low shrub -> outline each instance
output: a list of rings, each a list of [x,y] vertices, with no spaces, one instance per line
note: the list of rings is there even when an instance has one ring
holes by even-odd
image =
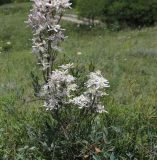
[[[125,26],[125,25],[134,27],[141,26],[148,26],[153,25],[156,23],[157,19],[157,0],[153,0],[149,1],[145,0],[134,0],[128,1],[122,0],[110,1],[106,0],[104,4],[104,15],[102,19],[109,25],[109,24],[113,24],[116,23],[121,26]]]
[[[77,9],[80,16],[83,17],[89,18],[90,20],[95,21],[93,20],[97,17],[100,17],[102,15],[103,11],[104,1],[102,0],[96,1],[98,0],[78,0],[77,3]]]
[[[7,4],[7,3],[11,3],[13,1],[11,0],[1,0],[0,3],[0,5]]]

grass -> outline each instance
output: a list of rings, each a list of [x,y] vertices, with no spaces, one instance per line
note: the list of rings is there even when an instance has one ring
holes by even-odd
[[[63,50],[60,58],[64,53],[71,61],[78,62],[87,66],[92,61],[96,68],[100,69],[109,81],[111,86],[108,91],[109,95],[104,102],[109,113],[101,119],[108,132],[108,139],[111,152],[120,159],[148,159],[153,160],[157,159],[157,84],[156,86],[157,78],[157,35],[157,27],[148,28],[144,28],[140,30],[125,30],[117,32],[102,28],[97,27],[92,29],[82,27],[78,28],[75,24],[70,24],[63,21],[63,26],[67,29],[66,33],[69,37],[62,45]],[[24,22],[27,20],[28,9],[30,8],[30,4],[24,4],[13,4],[0,7],[0,69],[0,118],[0,159],[17,159],[20,146],[25,147],[30,144],[30,139],[31,129],[35,128],[40,131],[40,125],[44,116],[42,113],[41,104],[37,102],[25,103],[25,101],[29,101],[33,96],[33,91],[31,86],[30,71],[39,73],[36,64],[35,58],[31,52],[31,32]],[[83,55],[76,55],[79,51]],[[11,45],[6,43],[11,41]]]

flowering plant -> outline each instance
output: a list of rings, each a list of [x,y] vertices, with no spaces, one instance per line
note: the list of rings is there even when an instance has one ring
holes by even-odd
[[[74,64],[67,64],[59,66],[57,69],[54,66],[55,60],[57,55],[60,51],[60,43],[66,38],[63,33],[64,29],[60,26],[60,22],[66,8],[70,8],[70,4],[69,0],[33,0],[34,4],[28,19],[28,24],[32,27],[33,31],[33,51],[37,57],[38,63],[41,69],[43,74],[44,84],[39,86],[40,90],[36,95],[41,99],[44,100],[44,105],[48,111],[50,111],[52,118],[57,122],[57,126],[58,130],[57,135],[58,136],[63,134],[68,141],[72,131],[77,131],[77,135],[82,135],[80,127],[74,129],[75,123],[80,119],[85,122],[85,126],[81,126],[85,131],[88,127],[88,135],[92,126],[92,121],[95,116],[99,113],[107,112],[104,107],[101,101],[102,97],[106,96],[106,90],[109,86],[109,82],[102,75],[100,71],[92,72],[88,75],[87,74],[88,79],[83,85],[83,93],[79,93],[78,88],[82,86],[78,86],[76,83],[77,78],[70,71],[75,67]],[[49,128],[53,128],[50,123]],[[51,139],[51,144],[55,141]],[[69,121],[69,115],[72,118]],[[80,126],[78,122],[76,126]]]

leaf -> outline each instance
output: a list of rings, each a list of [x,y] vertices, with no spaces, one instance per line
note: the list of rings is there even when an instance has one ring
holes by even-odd
[[[32,150],[32,151],[36,149],[36,147],[34,146],[32,147],[28,150]]]
[[[113,152],[110,156],[110,160],[116,160],[115,155],[114,157],[114,153]]]
[[[94,155],[93,154],[93,159],[96,160],[100,160],[100,158],[98,156]]]

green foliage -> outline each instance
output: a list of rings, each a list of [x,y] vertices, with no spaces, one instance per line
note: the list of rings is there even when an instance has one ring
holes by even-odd
[[[93,20],[97,17],[101,16],[103,12],[102,13],[103,9],[104,4],[103,6],[104,3],[103,0],[98,0],[100,1],[94,0],[77,0],[77,9],[79,13],[80,16],[89,18],[89,19]]]
[[[94,150],[92,155],[88,155],[88,153],[90,149],[91,141],[90,135],[92,130],[93,122],[93,118],[90,114],[88,117],[85,117],[85,114],[76,109],[68,108],[68,110],[64,108],[64,112],[63,110],[58,114],[60,114],[59,121],[56,119],[55,121],[54,119],[47,121],[43,129],[41,136],[39,137],[39,142],[43,144],[41,145],[40,143],[40,152],[43,153],[43,157],[46,159],[62,160],[67,159],[75,159],[79,158],[83,159],[84,155],[93,156],[95,151]],[[71,115],[69,118],[69,114]]]
[[[72,2],[72,6],[74,9],[77,3],[77,0],[70,0],[71,4]]]
[[[56,143],[60,150],[56,148],[55,156],[64,156],[65,154],[57,155],[57,151],[67,153],[70,157],[73,153],[70,151],[74,148],[74,153],[84,153],[88,160],[89,153],[94,160],[113,159],[132,159],[153,160],[157,159],[157,142],[156,138],[157,132],[157,98],[157,88],[156,84],[157,80],[157,36],[157,27],[147,28],[139,30],[128,30],[117,32],[99,28],[95,28],[88,30],[78,28],[73,24],[63,22],[64,28],[67,28],[66,33],[69,37],[62,46],[63,50],[60,55],[61,61],[57,59],[57,63],[61,64],[65,61],[65,57],[70,57],[70,61],[81,64],[78,70],[73,71],[77,77],[84,78],[84,70],[93,70],[94,66],[101,69],[109,80],[111,86],[108,98],[103,101],[109,114],[102,115],[98,120],[93,122],[92,128],[90,131],[91,134],[85,138],[81,138],[81,130],[76,129],[72,121],[76,118],[80,125],[80,119],[78,118],[77,111],[73,111],[72,116],[67,118],[65,122],[66,130],[73,139],[79,143],[68,141],[60,129],[61,135],[51,134],[51,130],[58,126],[56,122],[50,123],[52,120],[42,106],[42,103],[38,101],[33,101],[33,96],[32,81],[30,72],[40,74],[35,63],[35,59],[30,50],[31,46],[31,36],[30,31],[25,26],[24,22],[27,18],[28,8],[27,4],[22,5],[23,11],[18,12],[19,4],[6,6],[9,8],[7,14],[3,13],[5,5],[0,7],[0,47],[5,46],[8,41],[12,43],[8,51],[0,50],[0,130],[0,159],[5,160],[10,159],[23,160],[45,160],[49,159],[45,156],[51,145],[47,142],[47,138],[54,135],[62,141],[56,139]],[[80,55],[76,54],[79,52],[83,53]],[[87,130],[82,130],[83,134]],[[35,74],[34,79],[37,80]],[[81,82],[83,85],[83,78]]]
[[[25,2],[30,2],[30,0],[14,0],[14,2],[18,3]]]
[[[157,0],[149,0],[151,1],[143,0],[98,0],[100,1],[94,0],[78,0],[77,5],[77,9],[79,13],[80,16],[89,18],[94,19],[95,17],[100,18],[105,23],[110,26],[114,25],[122,27],[127,26],[135,27],[140,26],[148,26],[155,25],[157,21]]]
[[[0,6],[1,5],[8,3],[11,3],[13,1],[11,0],[1,0],[0,2]]]
[[[157,0],[149,0],[151,1],[143,0],[127,0],[129,1],[123,0],[117,0],[115,1],[105,0],[104,15],[104,19],[107,24],[112,24],[118,22],[119,25],[138,26],[148,26],[153,25],[156,23],[157,19]]]

